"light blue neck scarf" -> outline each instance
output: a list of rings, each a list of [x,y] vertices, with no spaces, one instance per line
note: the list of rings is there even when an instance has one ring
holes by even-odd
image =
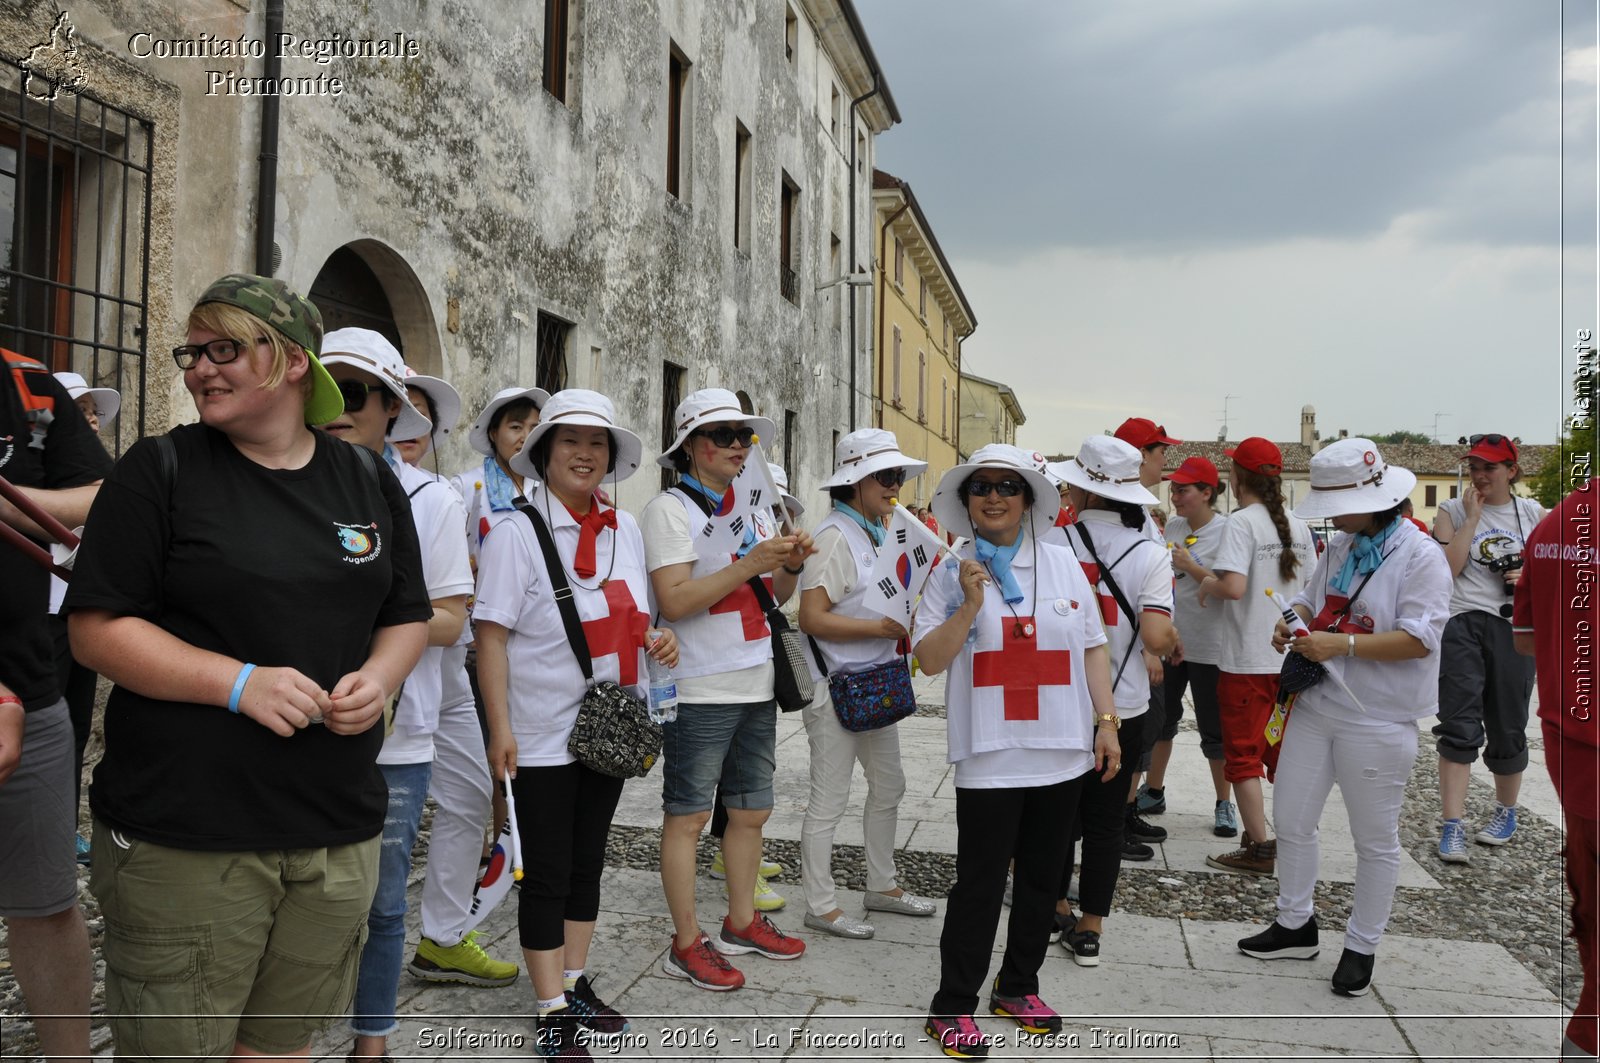
[[[513,499],[517,496],[515,484],[493,456],[484,458],[483,469],[483,479],[491,511],[496,512],[504,512],[514,509]]]
[[[1399,529],[1404,519],[1398,515],[1389,525],[1373,536],[1362,533],[1352,537],[1350,549],[1338,573],[1330,581],[1332,589],[1342,595],[1347,595],[1357,575],[1365,575],[1375,571],[1384,559],[1383,548],[1390,535]]]
[[[1014,605],[1023,601],[1024,596],[1011,570],[1011,564],[1016,556],[1026,534],[1020,530],[1013,543],[1008,546],[998,546],[979,536],[974,541],[976,559],[986,565],[999,582],[1003,599],[1007,604]]]
[[[884,543],[887,529],[880,524],[871,523],[858,511],[846,503],[835,500],[833,505],[834,510],[842,513],[851,519],[867,533],[874,547],[881,547]]]

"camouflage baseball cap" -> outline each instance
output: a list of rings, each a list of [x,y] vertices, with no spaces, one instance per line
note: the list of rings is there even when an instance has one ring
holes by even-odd
[[[247,274],[230,274],[217,279],[200,295],[195,304],[222,303],[242,309],[267,323],[292,342],[306,349],[311,356],[312,392],[305,405],[304,417],[308,424],[324,424],[338,417],[344,411],[343,400],[336,384],[317,358],[323,335],[321,314],[315,305],[279,279]]]

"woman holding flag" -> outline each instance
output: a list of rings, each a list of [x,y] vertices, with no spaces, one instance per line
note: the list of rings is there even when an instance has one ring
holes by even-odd
[[[545,415],[510,462],[512,471],[539,485],[519,514],[495,524],[480,549],[479,593],[475,604],[481,688],[490,720],[490,769],[496,778],[512,778],[517,823],[528,825],[520,849],[539,858],[527,861],[519,901],[519,934],[538,1006],[537,1047],[540,1055],[590,1059],[584,1037],[611,1037],[626,1031],[628,1022],[597,995],[584,969],[597,920],[605,846],[623,782],[577,763],[567,746],[588,686],[563,622],[555,585],[565,582],[582,623],[595,680],[618,682],[643,698],[645,638],[651,607],[642,538],[632,516],[601,503],[596,493],[608,476],[612,487],[638,469],[642,447],[637,435],[615,424],[611,400],[590,390],[566,389],[547,400]],[[672,667],[677,661],[676,638],[665,630],[647,652]],[[547,566],[546,536],[563,571],[555,574]]]
[[[1312,906],[1318,860],[1318,825],[1332,786],[1338,783],[1358,855],[1353,904],[1331,988],[1342,996],[1364,995],[1370,986],[1376,949],[1390,914],[1400,868],[1399,814],[1419,743],[1416,720],[1435,712],[1441,641],[1450,609],[1452,579],[1442,550],[1401,516],[1401,505],[1417,479],[1409,470],[1387,464],[1373,441],[1354,438],[1336,441],[1311,458],[1309,494],[1295,512],[1301,520],[1330,518],[1339,532],[1291,605],[1304,623],[1298,636],[1280,619],[1271,644],[1281,654],[1286,648],[1325,668],[1330,682],[1318,682],[1296,695],[1282,742],[1274,804],[1279,856],[1277,918],[1264,932],[1237,942],[1241,951],[1261,959],[1312,958],[1318,952],[1318,929]]]
[[[913,643],[923,670],[930,675],[949,670],[946,692],[949,761],[956,765],[957,879],[949,895],[941,941],[941,978],[924,1028],[948,1055],[962,1059],[987,1056],[990,1045],[973,1018],[998,925],[1008,860],[1015,861],[1015,886],[1005,955],[989,999],[989,1009],[1036,1033],[1060,1031],[1061,1017],[1040,999],[1038,972],[1046,952],[1070,828],[1085,778],[1092,770],[1108,781],[1121,770],[1108,651],[1092,588],[1072,552],[1038,538],[1053,525],[1060,504],[1054,487],[1019,448],[994,443],[943,475],[933,501],[933,511],[945,529],[975,538],[927,580]]]
[[[872,427],[847,434],[836,445],[836,471],[823,485],[832,499],[832,511],[815,528],[816,552],[801,578],[800,627],[810,638],[818,677],[898,670],[909,688],[909,673],[902,644],[906,629],[868,604],[876,584],[870,577],[888,532],[884,522],[896,509],[896,492],[927,469],[926,463],[903,455],[892,432]],[[830,861],[834,832],[848,802],[854,765],[861,762],[868,789],[862,818],[867,870],[865,909],[928,917],[937,911],[934,902],[910,895],[897,884],[893,854],[899,804],[905,792],[897,725],[857,732],[843,727],[830,692],[823,689],[803,714],[810,747],[810,794],[802,831],[801,851],[807,927],[842,937],[864,939],[874,935],[871,924],[847,915],[837,903]],[[938,541],[908,513],[903,525],[933,560]]]

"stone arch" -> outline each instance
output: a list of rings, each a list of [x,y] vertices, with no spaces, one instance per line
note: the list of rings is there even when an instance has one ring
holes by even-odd
[[[420,373],[443,376],[443,361],[438,329],[427,292],[409,264],[397,251],[377,239],[363,238],[344,244],[328,255],[308,293],[323,315],[327,331],[345,327],[367,327],[388,337],[402,353],[408,365]]]

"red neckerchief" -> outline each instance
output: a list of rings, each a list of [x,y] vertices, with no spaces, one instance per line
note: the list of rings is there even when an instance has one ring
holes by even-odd
[[[598,534],[602,527],[615,530],[617,523],[615,510],[602,507],[597,501],[593,501],[589,513],[581,515],[563,503],[568,512],[579,526],[580,536],[573,565],[574,571],[579,578],[588,579],[597,574],[596,549]]]

